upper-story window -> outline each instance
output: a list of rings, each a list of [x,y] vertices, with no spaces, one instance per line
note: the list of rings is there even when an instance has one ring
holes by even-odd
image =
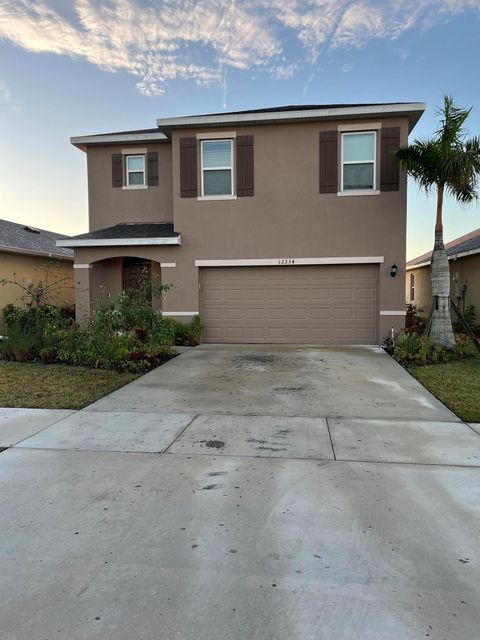
[[[126,155],[126,186],[145,186],[145,155]]]
[[[375,190],[376,172],[376,132],[350,132],[342,134],[342,155],[341,178],[341,191],[370,191]]]
[[[201,195],[205,197],[216,197],[233,196],[234,191],[233,178],[233,140],[203,140],[201,143]]]

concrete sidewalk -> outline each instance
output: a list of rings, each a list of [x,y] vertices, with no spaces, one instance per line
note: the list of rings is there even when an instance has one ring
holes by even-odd
[[[0,455],[1,560],[0,610],[3,640],[135,640],[293,640],[401,640],[427,637],[451,640],[473,640],[480,627],[478,537],[480,515],[480,435],[459,420],[383,352],[368,348],[330,349],[283,347],[202,347],[190,351],[80,412],[58,414],[0,413],[0,431],[10,432],[2,440],[18,444]]]

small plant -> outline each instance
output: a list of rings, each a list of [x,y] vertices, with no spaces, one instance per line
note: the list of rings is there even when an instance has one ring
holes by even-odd
[[[420,348],[420,336],[414,333],[401,333],[398,338],[395,345],[393,354],[395,359],[401,361],[412,361],[418,353]]]
[[[426,326],[425,321],[421,314],[423,314],[424,310],[419,308],[415,305],[411,304],[407,304],[406,309],[405,332],[410,333],[423,334]]]
[[[472,304],[467,306],[465,310],[463,315],[464,315],[465,320],[472,330],[475,330],[477,322],[476,309],[475,305]]]
[[[196,346],[200,344],[202,327],[199,315],[195,316],[192,322],[186,324],[178,322],[176,323],[175,332],[175,344],[181,346]]]
[[[32,331],[26,331],[20,328],[14,327],[10,327],[7,338],[0,342],[0,354],[3,359],[8,361],[27,362],[33,361],[38,357],[39,351],[39,338],[38,334]]]

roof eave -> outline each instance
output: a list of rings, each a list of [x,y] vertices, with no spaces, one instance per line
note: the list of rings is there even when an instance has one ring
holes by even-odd
[[[268,124],[276,124],[294,122],[340,120],[356,118],[361,119],[382,116],[407,116],[409,120],[409,131],[411,132],[425,110],[426,104],[422,102],[405,104],[351,107],[304,110],[280,111],[264,113],[259,113],[191,116],[168,118],[160,118],[156,120],[156,124],[163,131],[168,132],[174,129],[201,127],[216,127],[235,124],[247,125]]]
[[[57,242],[57,246],[62,247],[74,248],[89,247],[101,247],[124,246],[136,246],[140,245],[145,246],[172,245],[181,245],[181,235],[173,237],[134,238],[113,238],[109,239],[101,238],[71,239],[59,240]]]
[[[73,261],[73,255],[59,254],[51,252],[42,251],[30,249],[26,249],[18,247],[11,247],[2,245],[0,248],[0,252],[7,253],[12,253],[32,256],[33,257],[42,257],[48,259],[62,260]],[[63,246],[58,244],[57,244],[57,246]]]
[[[472,255],[480,254],[480,247],[478,248],[457,253],[453,253],[447,256],[448,260],[454,260]],[[427,260],[419,263],[413,264],[406,264],[406,270],[410,270],[418,268],[422,268],[431,264],[431,260]]]
[[[127,144],[145,142],[167,142],[168,138],[163,132],[159,131],[159,132],[139,134],[140,133],[130,134],[105,134],[78,136],[70,137],[70,143],[83,151],[86,151],[87,147],[109,144],[113,145],[120,144]]]

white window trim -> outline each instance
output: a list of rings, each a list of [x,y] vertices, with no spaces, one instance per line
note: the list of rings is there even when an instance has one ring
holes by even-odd
[[[415,287],[416,289],[415,280],[415,274],[411,272],[409,279],[410,280],[409,285],[409,290],[410,288],[409,295],[409,301],[412,302],[415,300]]]
[[[235,131],[230,131],[226,132],[211,132],[197,133],[196,136],[197,140],[218,140],[231,139],[235,139],[237,135]]]
[[[382,194],[379,190],[348,190],[346,191],[341,191],[337,192],[337,196],[377,196]]]
[[[222,200],[236,200],[238,196],[234,195],[214,195],[210,196],[198,196],[197,199],[199,201]]]
[[[369,132],[372,130],[378,130],[382,128],[382,123],[378,122],[372,123],[367,123],[363,123],[353,124],[345,124],[337,125],[337,130],[340,132]]]
[[[201,200],[215,200],[236,199],[235,191],[234,178],[233,153],[233,139],[229,138],[219,138],[214,140],[221,142],[230,142],[230,152],[231,162],[230,166],[223,166],[204,168],[203,165],[203,143],[214,139],[210,138],[208,139],[202,139],[200,142],[200,156],[201,178],[201,195],[196,199]],[[231,194],[213,195],[204,195],[204,171],[209,171],[209,170],[213,171],[224,170],[231,170]]]
[[[122,149],[121,151],[122,155],[146,155],[147,153],[147,148],[131,148],[129,149]]]
[[[377,171],[377,130],[364,130],[360,131],[341,132],[341,189],[340,194],[345,195],[367,195],[365,194],[379,195],[380,192],[376,189],[377,177],[376,175]],[[344,164],[371,164],[372,160],[364,161],[344,161],[344,137],[347,136],[361,135],[364,134],[373,134],[374,138],[373,170],[373,189],[349,190],[344,190]]]
[[[148,188],[145,181],[146,177],[145,160],[145,154],[130,154],[125,156],[125,168],[126,184],[124,188],[129,189]],[[137,185],[130,185],[129,180],[129,173],[138,173],[138,170],[128,170],[128,158],[141,158],[143,163],[143,184]]]

